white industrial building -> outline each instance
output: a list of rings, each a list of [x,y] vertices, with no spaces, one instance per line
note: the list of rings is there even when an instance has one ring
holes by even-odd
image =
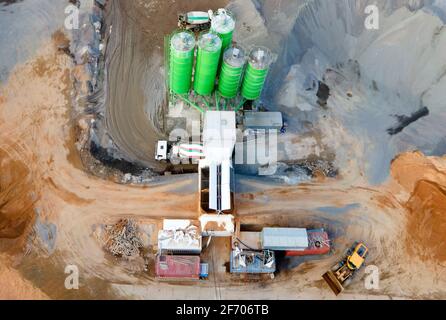
[[[220,213],[233,209],[233,196],[231,188],[232,170],[232,156],[234,151],[236,140],[236,114],[232,111],[207,111],[204,116],[203,143],[203,149],[204,159],[200,160],[199,164],[200,180],[200,189],[202,209],[207,212],[213,211]]]
[[[244,111],[244,125],[245,129],[260,130],[275,130],[280,131],[283,126],[283,118],[281,112],[264,112],[248,111]]]

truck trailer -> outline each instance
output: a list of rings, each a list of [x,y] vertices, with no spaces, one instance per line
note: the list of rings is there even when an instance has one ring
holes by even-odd
[[[199,280],[201,271],[200,258],[199,256],[188,256],[166,255],[158,255],[156,261],[156,277],[160,280],[174,280],[178,281],[191,280]]]

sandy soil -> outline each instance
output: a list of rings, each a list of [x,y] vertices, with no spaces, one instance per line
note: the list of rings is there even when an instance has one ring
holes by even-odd
[[[33,225],[20,208],[25,202],[5,201],[10,185],[23,180],[23,176],[2,177],[2,226],[1,233],[12,235],[18,249],[12,253],[16,258],[15,266],[28,281],[36,283],[49,297],[70,298],[75,295],[63,289],[64,269],[68,263],[80,266],[85,292],[76,296],[102,298],[122,296],[140,298],[200,298],[212,291],[215,298],[255,297],[260,298],[292,298],[313,297],[330,298],[330,293],[320,281],[320,276],[338,257],[352,240],[365,240],[372,248],[370,262],[379,266],[383,271],[380,291],[370,293],[370,298],[397,297],[444,297],[444,267],[438,262],[444,259],[440,249],[431,251],[429,242],[418,242],[424,252],[430,252],[428,261],[424,255],[408,250],[409,244],[401,235],[410,234],[418,219],[425,221],[422,228],[428,234],[439,225],[423,214],[430,210],[415,210],[419,215],[411,215],[409,209],[421,206],[444,206],[444,194],[437,190],[439,202],[424,202],[423,180],[444,186],[444,175],[437,172],[444,170],[445,159],[427,158],[417,153],[398,158],[393,165],[394,180],[387,186],[372,189],[364,185],[347,186],[337,179],[294,187],[273,188],[255,180],[251,182],[254,192],[238,195],[238,214],[246,224],[265,225],[325,226],[334,239],[334,254],[318,263],[306,262],[300,267],[281,273],[275,281],[261,284],[251,283],[243,284],[226,276],[221,269],[228,256],[216,253],[216,279],[198,285],[193,295],[187,287],[156,283],[142,273],[134,273],[107,257],[93,234],[94,226],[126,216],[133,217],[148,224],[155,223],[164,217],[182,217],[193,218],[197,216],[195,188],[196,179],[190,176],[175,178],[177,182],[142,188],[118,185],[89,176],[70,161],[70,121],[68,116],[70,60],[65,56],[57,54],[52,44],[43,47],[38,57],[17,68],[1,91],[0,131],[2,135],[2,166],[12,166],[23,169],[13,171],[33,180],[22,188],[12,188],[17,194],[8,194],[15,199],[35,194],[28,206],[35,212]],[[348,292],[347,297],[367,297],[359,280]],[[30,238],[30,245],[23,247],[19,242],[21,232]],[[30,263],[41,274],[37,277],[29,268]],[[51,272],[53,281],[47,284],[43,281]],[[3,221],[20,221],[24,223],[15,226]],[[409,177],[405,174],[408,166],[412,169]],[[32,226],[31,233],[22,225]],[[442,217],[434,212],[440,222]],[[297,265],[299,261],[289,261]]]
[[[195,217],[196,193],[181,192],[176,200],[170,199],[171,186],[136,187],[132,188],[118,185],[89,176],[78,168],[78,162],[71,161],[74,147],[70,134],[71,123],[69,118],[68,107],[70,99],[70,73],[71,63],[68,57],[57,53],[54,44],[48,44],[39,51],[38,57],[17,68],[10,77],[7,85],[1,88],[0,130],[1,134],[1,159],[2,171],[10,174],[2,174],[1,185],[1,238],[13,238],[7,242],[7,248],[11,250],[13,244],[17,246],[14,253],[29,253],[30,248],[24,247],[19,241],[25,233],[37,245],[42,248],[44,257],[55,252],[69,260],[77,257],[84,261],[103,263],[104,255],[99,245],[91,235],[93,225],[102,223],[107,219],[124,216],[155,217],[172,216]],[[176,183],[173,191],[192,185],[190,176],[173,178]],[[113,275],[113,268],[103,268],[106,274]],[[95,264],[88,263],[94,275]],[[32,233],[26,232],[28,226],[32,226]],[[61,266],[60,272],[63,273],[65,266]]]
[[[446,158],[426,157],[420,153],[405,153],[392,162],[390,179],[384,184],[371,187],[366,178],[358,177],[356,172],[347,178],[323,179],[302,185],[282,187],[253,179],[240,181],[250,191],[237,194],[237,214],[244,224],[257,226],[262,225],[325,227],[333,240],[333,253],[321,260],[291,259],[283,262],[282,270],[274,281],[258,282],[237,280],[225,273],[224,265],[228,259],[229,242],[223,239],[212,243],[209,253],[213,273],[208,281],[191,285],[158,283],[138,266],[123,264],[105,254],[96,235],[97,227],[105,223],[112,223],[123,217],[134,217],[141,225],[156,226],[164,218],[197,218],[196,176],[169,177],[147,187],[118,185],[89,175],[82,170],[72,129],[76,124],[70,117],[71,88],[73,67],[69,58],[57,52],[55,40],[41,47],[37,55],[12,71],[7,82],[0,87],[0,163],[2,175],[0,181],[0,288],[16,288],[16,290],[0,291],[0,297],[11,299],[25,298],[130,298],[147,299],[180,298],[192,299],[209,298],[222,299],[333,298],[332,293],[321,280],[321,275],[337,260],[352,241],[363,240],[371,247],[369,263],[379,267],[381,274],[380,290],[370,291],[364,289],[363,272],[342,298],[390,299],[395,298],[446,298],[444,239],[445,218]],[[80,271],[81,288],[77,292],[64,289],[65,266],[76,264]],[[81,119],[80,129],[86,128],[85,119]]]
[[[408,221],[407,246],[412,252],[417,254],[425,259],[434,259],[444,266],[446,259],[446,236],[444,231],[446,227],[446,217],[444,213],[446,209],[446,157],[440,158],[427,158],[418,152],[402,154],[394,160],[392,174],[394,178],[403,188],[404,192],[409,193],[409,196],[405,195],[404,198],[408,198],[405,205],[409,213]]]
[[[40,290],[35,287],[32,283],[24,279],[18,271],[7,266],[5,262],[9,260],[8,257],[1,255],[0,258],[0,297],[5,300],[45,300],[50,298]]]

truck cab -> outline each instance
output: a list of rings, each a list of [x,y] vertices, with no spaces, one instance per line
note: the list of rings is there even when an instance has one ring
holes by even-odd
[[[213,14],[211,10],[208,12],[196,11],[192,11],[184,14],[180,14],[178,20],[178,26],[180,29],[189,30],[193,32],[198,32],[210,29],[211,23],[211,18]]]
[[[351,270],[355,270],[360,269],[363,264],[365,260],[365,258],[368,252],[368,248],[362,243],[359,243],[352,251],[347,260],[347,265]]]

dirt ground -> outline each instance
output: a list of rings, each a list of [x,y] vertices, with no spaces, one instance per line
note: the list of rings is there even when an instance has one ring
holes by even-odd
[[[9,258],[2,255],[0,258],[0,281],[1,285],[0,290],[0,297],[5,300],[20,299],[31,300],[29,299],[46,300],[50,298],[30,282],[24,279],[18,271],[14,269],[7,266]]]
[[[223,267],[228,258],[219,251],[228,252],[228,245],[213,246],[215,275],[208,281],[196,284],[192,294],[189,286],[158,283],[143,272],[131,272],[106,255],[94,235],[95,226],[124,217],[132,217],[147,224],[158,223],[163,218],[197,218],[196,176],[175,177],[150,187],[136,187],[119,185],[87,175],[73,159],[76,148],[70,134],[71,121],[69,115],[71,61],[68,57],[56,52],[54,44],[50,43],[41,49],[38,56],[15,69],[6,85],[1,88],[0,128],[1,140],[1,225],[2,270],[6,270],[0,279],[1,287],[11,287],[2,298],[23,298],[25,291],[34,298],[68,298],[79,297],[108,298],[240,298],[334,298],[319,277],[339,256],[352,240],[363,239],[371,248],[370,264],[376,264],[382,271],[380,290],[367,293],[359,280],[350,288],[344,298],[390,298],[445,297],[444,241],[441,237],[445,221],[442,214],[445,204],[446,158],[428,158],[417,152],[401,155],[392,164],[392,179],[385,185],[375,188],[364,185],[349,186],[334,178],[295,187],[273,188],[256,180],[242,181],[255,192],[239,194],[237,200],[238,214],[244,225],[325,226],[333,238],[334,251],[330,256],[319,261],[289,260],[275,280],[261,283],[234,280],[226,274]],[[81,271],[81,292],[73,293],[63,289],[64,269],[67,264],[76,264]],[[12,280],[21,285],[11,285]]]
[[[71,119],[72,75],[82,78],[82,70],[73,66],[70,58],[55,49],[61,39],[57,37],[42,46],[36,55],[24,63],[16,66],[0,90],[0,299],[75,299],[113,299],[118,298],[151,299],[177,298],[182,299],[334,299],[333,294],[321,280],[321,276],[343,253],[346,247],[356,240],[366,241],[371,250],[367,264],[377,266],[380,271],[380,289],[368,291],[364,287],[364,271],[339,299],[381,299],[446,298],[445,216],[446,202],[446,157],[427,157],[418,152],[403,153],[392,162],[391,176],[385,183],[372,187],[365,178],[353,173],[331,179],[323,178],[297,186],[278,186],[256,179],[242,178],[238,183],[244,187],[236,199],[237,215],[243,224],[255,227],[264,226],[325,227],[332,239],[333,250],[327,257],[311,259],[294,258],[281,261],[280,270],[275,279],[261,282],[241,280],[227,274],[225,265],[229,258],[229,241],[225,239],[214,240],[206,251],[212,272],[209,280],[191,284],[171,284],[157,282],[153,277],[153,270],[146,271],[139,265],[122,263],[104,252],[97,233],[100,225],[117,222],[121,218],[133,218],[152,235],[163,218],[198,218],[197,176],[189,175],[162,178],[146,187],[119,184],[87,174],[78,155],[91,119]],[[80,289],[71,291],[64,289],[66,265],[77,265],[80,272]],[[129,106],[144,115],[144,99],[137,95]],[[149,145],[144,137],[156,131],[145,130],[147,123],[142,123],[140,144]],[[126,121],[124,116],[115,114],[119,121]],[[159,46],[163,38],[152,38]],[[138,81],[138,74],[131,74],[133,81]],[[121,138],[124,150],[128,138]],[[129,149],[128,153],[138,157],[136,152]],[[136,145],[131,147],[148,153]],[[172,14],[176,14],[176,7],[172,7]]]
[[[79,160],[73,161],[73,152],[77,152],[71,136],[69,110],[71,81],[70,76],[71,61],[68,57],[57,52],[53,43],[49,43],[39,52],[38,57],[17,68],[10,77],[7,85],[1,88],[1,113],[0,117],[1,135],[1,164],[2,168],[1,191],[1,222],[2,248],[9,252],[26,256],[32,250],[24,245],[25,240],[30,241],[43,249],[42,256],[48,256],[56,251],[67,259],[83,256],[82,260],[103,263],[104,254],[92,236],[92,226],[113,218],[115,211],[116,217],[132,216],[160,218],[166,216],[191,218],[195,216],[192,208],[196,201],[196,195],[192,192],[181,195],[174,201],[166,191],[171,191],[172,187],[163,185],[148,187],[126,187],[92,177],[79,168]],[[176,188],[188,187],[191,177],[172,178]],[[112,269],[103,268],[109,275],[114,273]],[[88,263],[93,274],[96,267]]]
[[[407,246],[412,253],[415,253],[427,260],[432,259],[437,260],[440,264],[445,265],[446,257],[446,236],[444,231],[446,227],[446,193],[445,189],[446,183],[446,158],[427,158],[418,152],[403,154],[394,160],[392,175],[400,184],[409,195],[405,205],[408,211],[407,240]]]
[[[182,1],[167,0],[159,1],[144,1],[134,2],[113,0],[109,2],[107,24],[112,25],[114,30],[109,39],[107,51],[107,81],[105,121],[105,127],[124,157],[130,161],[136,161],[155,170],[166,169],[158,162],[154,161],[152,156],[155,152],[156,141],[163,137],[161,126],[162,122],[160,113],[165,109],[159,107],[165,102],[164,53],[164,37],[172,32],[177,26],[177,13],[193,10],[204,10],[221,8],[228,4],[227,0],[213,0],[211,4],[209,0]]]

